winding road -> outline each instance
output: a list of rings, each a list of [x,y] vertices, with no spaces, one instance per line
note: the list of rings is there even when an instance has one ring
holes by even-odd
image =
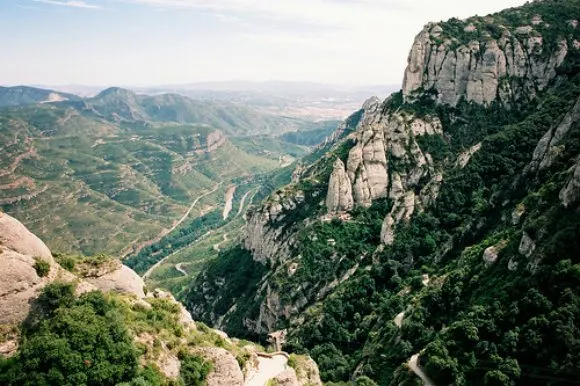
[[[220,250],[220,246],[226,242],[228,241],[228,233],[225,233],[223,236],[223,241],[220,242],[213,245],[213,248],[214,250],[219,252]]]
[[[217,184],[212,191],[210,191],[200,196],[198,196],[190,206],[188,210],[181,219],[170,228],[169,231],[163,233],[156,241],[160,240],[164,236],[170,233],[174,230],[185,221],[196,205],[201,199],[213,193],[218,189],[220,184]],[[175,252],[167,256],[149,268],[142,277],[144,280],[148,278],[155,269],[156,269],[168,259],[174,255],[174,254],[179,251],[175,251]],[[133,253],[137,253],[140,251],[136,251]]]
[[[429,378],[425,372],[419,367],[418,362],[417,364],[420,354],[414,354],[410,359],[407,365],[423,382],[423,386],[435,386],[435,384]]]
[[[175,265],[176,270],[183,274],[184,276],[188,276],[188,274],[183,268],[183,263],[179,263]]]
[[[245,381],[244,386],[265,386],[269,380],[284,372],[288,367],[287,363],[288,361],[288,356],[281,354],[270,356],[258,356],[258,368],[250,373]]]
[[[251,192],[251,190],[247,192],[246,192],[242,198],[240,202],[238,211],[236,215],[237,218],[241,213],[244,207],[244,204],[246,199]]]

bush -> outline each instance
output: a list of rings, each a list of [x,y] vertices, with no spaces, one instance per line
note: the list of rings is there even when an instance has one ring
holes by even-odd
[[[50,314],[60,307],[68,307],[75,301],[74,288],[73,284],[67,283],[55,282],[45,286],[40,296],[38,301],[41,308],[46,312]]]
[[[41,277],[45,277],[49,274],[51,266],[50,263],[45,260],[41,259],[36,260],[36,261],[34,265],[34,269],[35,269],[38,276]]]
[[[136,374],[138,365],[137,352],[122,319],[107,303],[102,294],[95,292],[84,296],[76,302],[69,299],[73,286],[61,284],[47,286],[42,295],[45,302],[53,308],[50,317],[41,321],[33,328],[25,331],[19,351],[13,362],[2,364],[2,372],[0,376],[0,385],[94,385],[111,386],[132,380]]]
[[[185,353],[180,354],[181,366],[181,377],[185,385],[186,386],[202,386],[205,384],[205,380],[213,367],[210,363],[206,361],[201,357]]]

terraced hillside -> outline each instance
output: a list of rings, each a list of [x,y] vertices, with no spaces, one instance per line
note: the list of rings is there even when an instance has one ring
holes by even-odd
[[[134,94],[126,90],[114,88],[88,99],[70,96],[64,101],[31,104],[31,99],[10,99],[16,105],[0,109],[0,209],[18,217],[32,230],[46,240],[53,250],[70,253],[92,254],[102,252],[127,255],[159,239],[182,222],[196,218],[203,212],[223,205],[223,190],[236,179],[253,177],[276,169],[305,153],[308,149],[262,135],[270,131],[280,132],[311,127],[312,123],[258,114],[242,107],[196,102],[184,97],[173,95],[147,97]],[[197,198],[206,194],[207,205],[191,206]],[[37,99],[53,93],[39,90]],[[255,133],[262,133],[260,138],[254,139]]]

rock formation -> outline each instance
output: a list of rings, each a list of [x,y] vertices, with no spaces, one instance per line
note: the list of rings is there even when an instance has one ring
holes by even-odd
[[[439,102],[455,106],[461,98],[481,104],[489,104],[497,98],[505,105],[511,105],[513,101],[535,95],[537,91],[543,90],[556,75],[556,69],[564,60],[568,52],[566,40],[559,41],[558,48],[548,54],[542,54],[547,50],[541,35],[531,26],[525,26],[511,30],[504,27],[500,38],[494,40],[490,35],[487,41],[476,40],[476,27],[469,28],[467,20],[465,33],[474,35],[470,42],[460,42],[457,38],[448,35],[444,25],[429,23],[416,37],[409,55],[403,83],[403,92],[406,98],[412,98],[413,92],[434,89]]]
[[[334,163],[334,168],[329,181],[328,191],[326,201],[326,206],[330,212],[338,212],[351,210],[353,207],[353,200],[351,182],[345,170],[344,164],[339,158]]]
[[[51,255],[50,251],[43,242],[30,232],[17,220],[0,212],[0,270],[2,277],[0,285],[0,324],[9,324],[20,323],[27,317],[33,300],[37,298],[41,289],[56,278],[59,270]],[[37,260],[42,260],[50,265],[50,271],[41,278],[35,267]]]
[[[580,198],[580,158],[573,169],[573,172],[566,186],[562,189],[559,196],[562,203],[566,208],[577,202]]]

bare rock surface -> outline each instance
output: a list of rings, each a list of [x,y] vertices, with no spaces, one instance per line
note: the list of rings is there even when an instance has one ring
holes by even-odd
[[[212,362],[213,368],[206,380],[207,386],[242,386],[244,383],[244,377],[237,361],[233,355],[224,349],[214,347],[212,348],[201,348],[194,350],[194,354],[199,355]]]
[[[89,277],[85,280],[96,287],[100,290],[106,292],[114,291],[115,292],[132,294],[140,298],[145,297],[144,289],[145,285],[141,277],[131,269],[123,265],[121,265],[118,269],[99,277]]]
[[[47,246],[36,236],[27,229],[21,222],[6,214],[0,212],[0,245],[12,250],[20,254],[29,256],[42,258],[49,262],[53,262],[52,254]]]

